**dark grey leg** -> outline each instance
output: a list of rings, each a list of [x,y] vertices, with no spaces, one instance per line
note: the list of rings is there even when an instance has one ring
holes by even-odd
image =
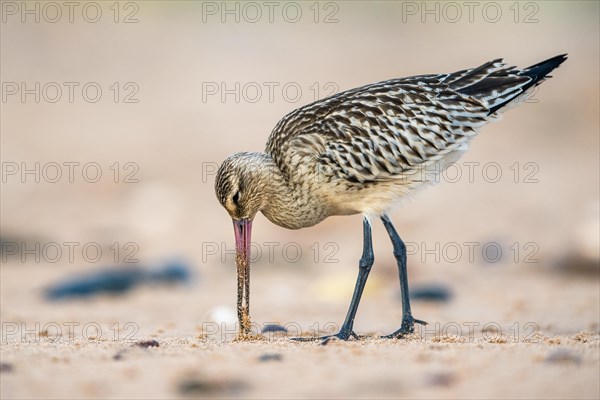
[[[413,318],[410,305],[408,284],[407,269],[406,247],[394,227],[388,215],[384,214],[381,218],[384,225],[392,242],[393,246],[394,255],[396,259],[398,268],[401,292],[402,300],[402,314],[403,312],[401,328],[391,334],[383,337],[388,338],[396,338],[414,332],[414,324],[417,323],[424,325],[428,324],[426,322],[419,320]]]
[[[374,262],[374,257],[372,243],[371,225],[367,218],[363,218],[363,253],[359,263],[359,272],[350,306],[345,319],[338,334],[317,338],[323,340],[323,345],[330,339],[334,337],[343,340],[347,340],[351,337],[358,338],[353,329],[353,324],[358,307],[369,273]],[[293,338],[296,340],[314,340],[314,338]]]
[[[355,317],[359,304],[366,282],[374,261],[374,256],[372,242],[371,226],[369,221],[365,218],[363,221],[363,253],[359,263],[359,272],[350,306],[340,332],[336,336],[341,339],[348,339],[350,335],[356,338],[356,334],[352,330]]]

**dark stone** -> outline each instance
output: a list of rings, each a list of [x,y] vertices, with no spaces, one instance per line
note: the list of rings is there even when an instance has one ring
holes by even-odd
[[[47,288],[45,292],[46,298],[50,300],[57,300],[89,297],[103,293],[116,294],[123,294],[142,284],[171,284],[190,281],[190,269],[186,264],[178,263],[169,263],[159,268],[149,268],[138,266],[119,266],[106,268],[76,277],[61,281]]]
[[[234,396],[245,390],[248,386],[244,383],[239,381],[219,381],[200,378],[189,378],[182,381],[178,384],[178,392],[182,395],[190,396],[209,395],[215,396],[216,395]]]
[[[545,362],[550,363],[572,363],[577,365],[581,364],[581,357],[571,350],[562,348],[564,349],[558,349],[553,351],[546,357]]]
[[[280,332],[287,333],[288,331],[286,328],[280,325],[274,324],[268,324],[263,327],[261,332],[262,334],[269,333],[273,333]]]
[[[13,364],[1,362],[3,363],[0,363],[0,372],[3,373],[9,373],[14,371],[14,369]]]
[[[415,286],[411,287],[409,293],[411,299],[419,301],[446,302],[450,300],[452,296],[450,289],[443,285],[437,284],[425,284],[427,285]]]
[[[275,361],[281,361],[283,358],[281,354],[273,353],[267,353],[260,355],[258,359],[260,362]]]
[[[437,386],[448,387],[452,385],[454,383],[455,379],[453,374],[445,372],[441,372],[439,373],[431,374],[428,378],[428,383],[433,386]]]
[[[160,346],[158,341],[151,339],[153,340],[148,340],[136,342],[135,345],[139,347],[145,348],[154,347],[158,347]]]

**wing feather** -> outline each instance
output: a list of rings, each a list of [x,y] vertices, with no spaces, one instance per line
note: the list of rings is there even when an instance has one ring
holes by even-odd
[[[520,94],[530,85],[533,78],[497,59],[475,68],[450,74],[424,75],[385,81],[349,90],[307,105],[288,114],[279,121],[268,139],[266,152],[270,154],[283,172],[289,176],[308,159],[321,167],[333,170],[338,177],[350,182],[372,182],[393,180],[424,165],[441,159],[447,154],[464,148],[466,143],[477,134],[479,128],[494,119],[493,111]]]

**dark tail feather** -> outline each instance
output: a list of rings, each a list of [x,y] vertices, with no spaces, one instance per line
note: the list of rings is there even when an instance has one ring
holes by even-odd
[[[520,95],[529,89],[540,84],[546,79],[552,77],[547,75],[567,59],[567,54],[562,54],[526,68],[519,72],[519,76],[525,76],[531,78],[531,81],[521,87],[515,96],[508,99],[506,101],[496,105],[490,109],[489,114],[492,114],[508,104]]]

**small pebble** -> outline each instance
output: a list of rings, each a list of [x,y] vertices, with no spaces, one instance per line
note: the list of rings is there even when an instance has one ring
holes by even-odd
[[[286,328],[280,325],[274,324],[266,324],[263,328],[261,332],[262,334],[269,333],[273,333],[280,332],[287,333],[288,331]]]
[[[452,296],[451,292],[446,286],[435,284],[428,284],[426,285],[416,286],[409,291],[411,299],[418,300],[440,302],[446,302],[450,300]]]
[[[212,308],[208,313],[207,319],[212,322],[215,322],[219,324],[233,324],[237,323],[237,317],[236,310],[229,306],[225,306],[217,306]]]
[[[158,347],[160,346],[159,342],[153,339],[150,340],[140,341],[139,341],[131,345],[134,347],[147,348],[154,347]],[[120,350],[116,353],[113,355],[113,359],[118,361],[123,359],[125,354],[129,349],[125,348]]]
[[[439,373],[435,373],[429,376],[428,379],[428,383],[433,386],[440,386],[447,387],[451,385],[455,380],[454,375],[450,373],[446,372],[441,372]]]
[[[546,357],[545,362],[550,363],[572,363],[578,365],[582,362],[581,357],[574,352],[568,349],[558,349],[553,351]]]
[[[3,362],[1,363],[0,364],[0,372],[5,373],[9,373],[14,371],[13,365],[9,363],[5,363]]]
[[[145,348],[154,347],[159,347],[159,342],[153,339],[152,340],[140,341],[135,343],[136,346]]]
[[[113,359],[118,361],[123,359],[123,355],[125,354],[127,350],[125,349],[121,349],[123,350],[119,350],[114,356],[113,354]]]
[[[247,385],[242,382],[236,381],[213,381],[205,379],[195,378],[189,378],[180,382],[178,386],[178,392],[183,395],[191,396],[204,395],[221,395],[232,396],[237,395],[241,392],[246,389]]]
[[[266,354],[262,354],[258,359],[260,362],[275,361],[280,361],[282,360],[282,356],[281,354],[273,353],[264,353]]]

